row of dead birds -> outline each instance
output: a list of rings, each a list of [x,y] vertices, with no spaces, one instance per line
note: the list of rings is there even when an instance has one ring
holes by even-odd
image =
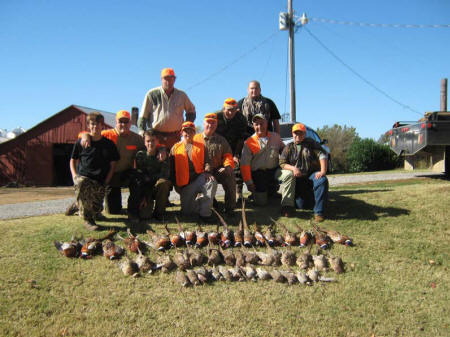
[[[202,264],[207,264],[212,267],[211,271],[205,270],[203,277],[196,275],[201,280],[215,280],[219,279],[232,280],[256,279],[252,276],[255,272],[259,279],[267,279],[269,274],[273,280],[285,279],[292,283],[294,273],[289,271],[278,271],[281,276],[277,276],[277,271],[266,272],[260,268],[253,271],[252,265],[275,266],[285,265],[290,267],[296,264],[303,270],[310,269],[306,275],[310,280],[318,281],[320,271],[327,271],[329,265],[335,273],[342,273],[344,269],[342,260],[338,257],[322,255],[319,249],[326,249],[333,242],[351,246],[352,242],[350,238],[335,231],[326,230],[315,226],[313,235],[307,231],[301,230],[299,235],[290,232],[282,225],[284,229],[284,237],[274,236],[272,226],[263,234],[256,228],[255,233],[251,233],[246,220],[244,203],[242,209],[242,221],[238,230],[234,232],[230,231],[224,219],[214,210],[218,216],[224,228],[222,233],[212,231],[207,233],[200,228],[196,231],[184,231],[178,219],[179,233],[173,235],[165,225],[167,234],[159,235],[150,229],[151,242],[142,241],[128,230],[128,238],[121,238],[129,251],[138,254],[134,261],[127,257],[118,264],[124,275],[138,276],[140,272],[145,273],[152,273],[158,270],[169,272],[178,267],[177,280],[182,284],[198,284],[194,282],[179,281],[185,277],[189,280],[189,275],[195,272],[192,268],[197,267],[204,268]],[[81,240],[73,239],[68,242],[55,241],[55,246],[64,256],[73,257],[90,258],[101,251],[106,258],[111,260],[120,258],[125,252],[124,248],[114,243],[116,231],[110,231],[107,235],[101,238],[90,238]],[[142,253],[147,246],[156,250],[159,255],[155,263]],[[295,252],[289,249],[290,246],[305,246],[309,246],[308,251],[297,258]],[[264,246],[268,248],[267,252],[245,249],[224,249],[230,247],[253,247]],[[160,252],[175,246],[176,250],[173,258],[169,255]],[[319,246],[317,255],[310,255],[311,247],[314,242]],[[207,257],[199,250],[195,250],[190,248],[207,246]],[[271,247],[277,245],[288,247],[281,252]],[[221,264],[225,264],[235,268],[225,270]],[[181,250],[177,248],[184,246],[188,248]],[[297,274],[297,279],[302,283]]]

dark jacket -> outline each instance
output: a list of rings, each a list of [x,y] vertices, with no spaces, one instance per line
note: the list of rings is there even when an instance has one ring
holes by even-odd
[[[328,156],[320,144],[313,140],[309,138],[305,138],[300,144],[300,151],[295,143],[291,143],[286,146],[283,150],[279,158],[279,162],[281,169],[286,164],[288,164],[297,167],[301,172],[303,176],[308,176],[315,172],[320,171],[320,158],[327,158]]]

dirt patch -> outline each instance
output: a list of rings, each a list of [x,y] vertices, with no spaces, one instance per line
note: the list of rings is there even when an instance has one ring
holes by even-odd
[[[14,204],[26,202],[38,201],[53,200],[66,198],[74,196],[74,192],[73,187],[27,187],[23,188],[0,188],[0,205],[10,204]]]

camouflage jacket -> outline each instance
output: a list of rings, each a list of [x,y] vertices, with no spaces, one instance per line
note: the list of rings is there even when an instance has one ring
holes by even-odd
[[[320,159],[327,159],[328,156],[320,144],[313,140],[309,138],[305,138],[299,145],[292,143],[288,144],[283,150],[279,158],[279,164],[282,169],[286,163],[287,164],[297,167],[303,175],[308,176],[313,173],[320,170]]]

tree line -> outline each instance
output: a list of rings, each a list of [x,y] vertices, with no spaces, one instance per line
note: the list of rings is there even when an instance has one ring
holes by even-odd
[[[388,140],[387,136],[383,134],[377,141],[370,138],[360,138],[354,127],[345,125],[343,126],[336,124],[332,126],[326,125],[316,130],[320,137],[329,141],[327,145],[330,149],[333,173],[361,172],[385,170],[397,168],[402,166],[402,159],[393,152],[387,144]]]

